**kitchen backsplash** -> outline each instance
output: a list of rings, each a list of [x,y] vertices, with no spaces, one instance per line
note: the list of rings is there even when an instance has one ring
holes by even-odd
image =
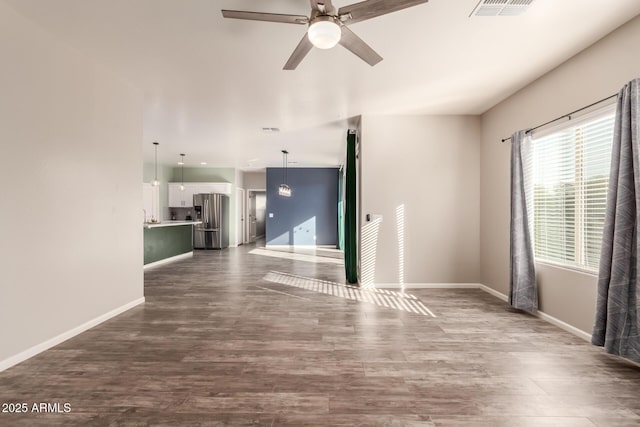
[[[195,219],[195,214],[193,208],[168,208],[169,212],[166,220],[186,220],[189,215],[191,216],[191,219]]]

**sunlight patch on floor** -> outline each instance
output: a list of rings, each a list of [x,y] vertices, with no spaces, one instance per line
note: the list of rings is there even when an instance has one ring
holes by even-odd
[[[304,246],[287,246],[270,245],[260,248],[266,250],[280,252],[295,253],[318,256],[335,258],[340,259],[344,259],[344,254],[342,250],[336,248],[311,246],[310,247]]]
[[[329,263],[339,265],[344,265],[343,260],[337,258],[295,253],[279,251],[274,251],[266,249],[261,249],[257,248],[250,251],[249,254],[273,257],[298,261],[302,261],[316,263]]]
[[[369,303],[382,307],[388,308],[431,317],[437,317],[416,296],[402,292],[391,291],[384,289],[364,289],[354,286],[336,283],[330,281],[311,278],[275,271],[271,271],[263,277],[264,280],[272,282],[346,299]]]

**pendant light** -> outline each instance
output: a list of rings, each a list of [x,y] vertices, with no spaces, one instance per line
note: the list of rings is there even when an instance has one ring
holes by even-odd
[[[287,184],[287,167],[288,151],[282,149],[283,157],[283,183],[279,187],[278,192],[280,196],[287,197],[291,197],[291,188]]]
[[[157,150],[159,143],[157,142],[153,142],[153,143],[155,150],[155,164],[154,162],[155,175],[154,179],[151,184],[153,186],[158,186],[161,184],[160,183],[157,176]]]
[[[179,163],[181,166],[181,181],[180,190],[183,191],[184,191],[185,188],[184,183],[184,160],[185,154],[180,154],[181,158],[180,162]]]

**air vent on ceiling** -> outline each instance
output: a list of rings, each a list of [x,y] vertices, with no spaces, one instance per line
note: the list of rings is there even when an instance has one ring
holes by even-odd
[[[520,15],[527,11],[528,9],[535,0],[481,0],[479,2],[472,12],[470,16],[515,16]]]

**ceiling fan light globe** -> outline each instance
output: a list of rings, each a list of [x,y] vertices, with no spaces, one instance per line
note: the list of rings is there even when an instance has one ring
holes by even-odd
[[[341,29],[339,25],[332,20],[317,20],[310,25],[308,32],[309,41],[316,47],[322,49],[330,49],[337,45],[341,38]]]

